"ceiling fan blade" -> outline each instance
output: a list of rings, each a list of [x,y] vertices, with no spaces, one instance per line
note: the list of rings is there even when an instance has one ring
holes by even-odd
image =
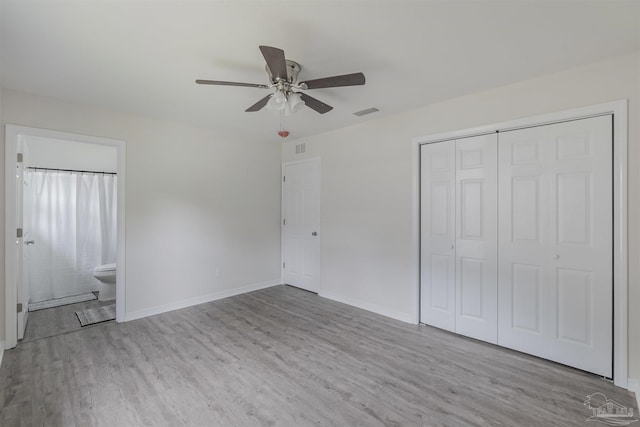
[[[216,85],[231,86],[251,87],[258,88],[269,88],[269,85],[259,84],[246,83],[232,82],[225,81],[203,80],[196,80],[195,82],[198,84]]]
[[[285,59],[284,50],[273,47],[267,46],[259,46],[259,48],[262,53],[264,57],[268,67],[274,79],[288,80],[286,60]]]
[[[323,115],[334,108],[330,106],[317,99],[310,96],[302,92],[298,92],[302,99],[305,103],[305,105],[313,109],[319,113]]]
[[[246,108],[245,112],[255,112],[260,110],[266,105],[273,94],[269,94],[263,98],[247,109]]]
[[[299,83],[299,86],[306,85],[307,89],[311,89],[326,88],[347,86],[364,85],[365,83],[365,77],[362,72],[357,73],[342,75],[311,80]]]

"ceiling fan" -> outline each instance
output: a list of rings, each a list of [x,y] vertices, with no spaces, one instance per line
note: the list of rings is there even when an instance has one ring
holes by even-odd
[[[270,81],[269,85],[261,84],[245,83],[209,80],[196,80],[197,84],[249,87],[275,90],[244,111],[253,112],[261,110],[265,106],[274,111],[280,111],[288,114],[299,110],[304,104],[321,114],[327,113],[332,107],[317,99],[308,95],[302,91],[314,89],[361,85],[365,85],[365,76],[361,72],[298,82],[298,77],[301,67],[298,63],[285,59],[284,50],[268,46],[258,46],[266,62],[266,70]]]

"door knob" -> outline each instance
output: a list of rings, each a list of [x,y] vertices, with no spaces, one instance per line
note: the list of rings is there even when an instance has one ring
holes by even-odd
[[[315,231],[311,233],[313,237],[314,236],[317,236],[317,232]]]
[[[35,241],[33,240],[28,240],[23,243],[26,245],[30,245],[35,244]]]

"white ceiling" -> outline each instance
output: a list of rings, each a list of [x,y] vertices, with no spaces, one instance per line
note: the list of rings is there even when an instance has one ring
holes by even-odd
[[[195,85],[194,79],[226,80],[256,83],[268,83],[258,44],[284,48],[287,58],[299,62],[303,68],[300,76],[303,80],[361,71],[367,76],[366,86],[314,90],[307,93],[336,108],[323,116],[308,108],[286,119],[293,138],[315,134],[455,97],[640,50],[640,1],[383,1],[256,1],[102,1],[92,0],[56,1],[3,0],[1,14],[2,87],[168,120],[190,123],[253,139],[278,138],[279,116],[265,110],[248,114],[243,111],[268,93],[263,89]],[[359,118],[352,112],[375,106],[383,111]]]

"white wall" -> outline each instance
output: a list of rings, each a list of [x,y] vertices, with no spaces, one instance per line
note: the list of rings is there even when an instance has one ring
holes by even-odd
[[[640,262],[640,177],[639,115],[640,89],[640,53],[562,72],[480,93],[458,98],[344,129],[300,140],[290,140],[282,148],[283,161],[319,156],[322,160],[322,247],[321,294],[351,303],[405,320],[410,320],[418,302],[413,283],[412,248],[412,138],[436,133],[473,127],[627,98],[629,102],[629,336],[630,377],[640,379]],[[307,148],[305,155],[295,155],[295,143],[306,142]]]
[[[23,139],[27,154],[25,158],[25,164],[29,167],[82,170],[105,172],[117,172],[117,151],[116,147],[70,141],[32,136],[28,136]]]
[[[126,318],[132,318],[245,290],[253,285],[280,279],[280,155],[279,142],[236,140],[207,129],[149,119],[3,89],[2,98],[3,123],[57,130],[67,132],[126,140],[127,169],[126,206]],[[222,271],[218,279],[215,275],[216,267]],[[0,206],[0,219],[5,209]],[[5,256],[0,248],[0,259]],[[2,266],[0,277],[5,277]]]

